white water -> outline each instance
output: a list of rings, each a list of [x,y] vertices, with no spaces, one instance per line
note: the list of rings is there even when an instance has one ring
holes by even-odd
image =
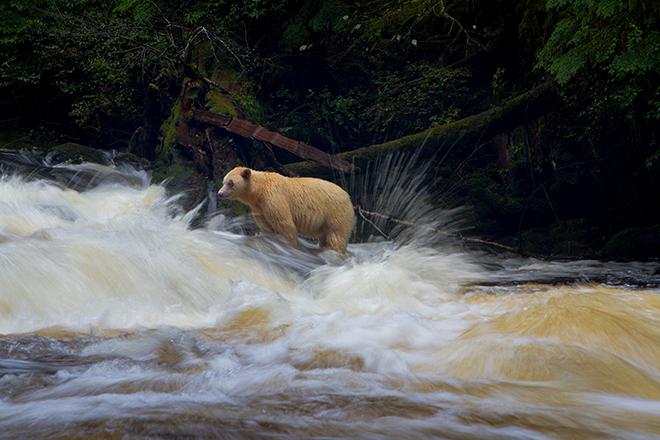
[[[45,182],[6,177],[0,180],[0,334],[0,374],[0,430],[14,438],[27,425],[39,436],[112,433],[135,435],[364,437],[539,438],[574,435],[592,437],[660,434],[660,298],[655,291],[613,289],[599,286],[551,287],[538,285],[479,287],[472,284],[500,278],[504,272],[489,275],[465,253],[425,247],[415,240],[404,243],[376,242],[350,245],[350,257],[342,262],[287,249],[264,237],[248,238],[230,232],[229,219],[216,217],[207,228],[190,230],[190,214],[184,215],[161,186],[143,183],[104,184],[80,193]]]
[[[154,185],[137,188],[115,185],[98,187],[83,193],[60,188],[44,182],[27,182],[18,178],[0,180],[0,227],[3,242],[0,248],[0,284],[3,290],[0,299],[0,333],[30,332],[54,326],[83,331],[95,328],[123,329],[136,326],[153,327],[172,325],[183,327],[210,327],[234,313],[248,302],[285,302],[289,313],[327,313],[341,311],[350,315],[404,307],[416,307],[425,301],[434,301],[455,293],[463,281],[474,278],[473,267],[459,255],[444,255],[430,249],[394,248],[385,244],[352,247],[353,258],[339,266],[320,266],[309,274],[303,284],[299,274],[285,270],[286,259],[312,258],[302,253],[261,256],[257,250],[248,247],[243,237],[224,231],[190,230],[187,216],[173,214],[175,200],[167,198],[164,187]],[[312,267],[321,261],[311,261]],[[272,263],[279,259],[285,264]]]

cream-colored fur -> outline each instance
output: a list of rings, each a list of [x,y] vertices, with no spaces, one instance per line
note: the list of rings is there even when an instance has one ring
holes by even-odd
[[[297,234],[318,240],[321,249],[331,249],[344,254],[354,223],[354,212],[350,197],[342,188],[330,182],[315,178],[297,178],[286,177],[277,173],[257,171],[242,167],[233,168],[225,177],[222,187],[217,194],[221,197],[238,201],[249,206],[257,224],[262,231],[279,233],[295,246],[298,246]]]

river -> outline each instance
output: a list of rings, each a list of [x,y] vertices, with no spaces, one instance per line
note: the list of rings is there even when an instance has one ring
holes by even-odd
[[[651,438],[660,436],[660,277],[657,263],[580,261],[557,262],[483,255],[402,227],[392,239],[372,239],[350,245],[347,260],[288,249],[272,237],[249,237],[240,233],[241,221],[218,214],[198,229],[190,226],[194,214],[178,207],[178,198],[140,171],[93,165],[60,165],[30,176],[4,175],[0,181],[0,438],[373,438],[528,439],[563,438]],[[424,206],[424,200],[412,200],[402,191],[379,204]],[[377,184],[373,189],[401,186],[401,175]]]

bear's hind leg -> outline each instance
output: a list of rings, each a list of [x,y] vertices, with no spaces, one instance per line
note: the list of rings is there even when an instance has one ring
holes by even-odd
[[[345,254],[348,241],[346,234],[342,234],[335,232],[329,232],[324,236],[320,238],[319,242],[321,249],[330,249],[335,251],[341,254]]]

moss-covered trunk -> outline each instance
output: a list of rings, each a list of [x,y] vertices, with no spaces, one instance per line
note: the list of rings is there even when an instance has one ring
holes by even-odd
[[[269,149],[251,140],[232,135],[228,132],[196,120],[192,116],[193,110],[198,109],[208,110],[229,116],[241,116],[246,115],[235,102],[245,100],[240,93],[246,93],[244,89],[229,91],[232,87],[222,84],[218,89],[218,81],[208,81],[202,74],[188,70],[189,76],[182,80],[181,92],[172,105],[169,116],[160,126],[162,143],[156,155],[154,176],[156,180],[169,179],[170,186],[174,192],[185,192],[184,207],[190,208],[201,202],[208,196],[213,203],[214,193],[227,171],[238,165],[244,165],[262,169],[274,169],[285,171],[278,163]]]
[[[421,132],[383,143],[360,148],[336,155],[341,158],[352,162],[359,167],[379,156],[400,151],[412,151],[419,149],[429,151],[438,150],[443,147],[454,146],[458,149],[466,145],[472,145],[476,142],[489,140],[496,134],[510,130],[551,110],[556,97],[555,91],[550,83],[544,83],[527,92],[520,95],[501,105],[471,116],[449,123],[430,128]],[[310,162],[298,162],[286,166],[289,170],[302,175],[320,175],[328,173],[320,165]]]

